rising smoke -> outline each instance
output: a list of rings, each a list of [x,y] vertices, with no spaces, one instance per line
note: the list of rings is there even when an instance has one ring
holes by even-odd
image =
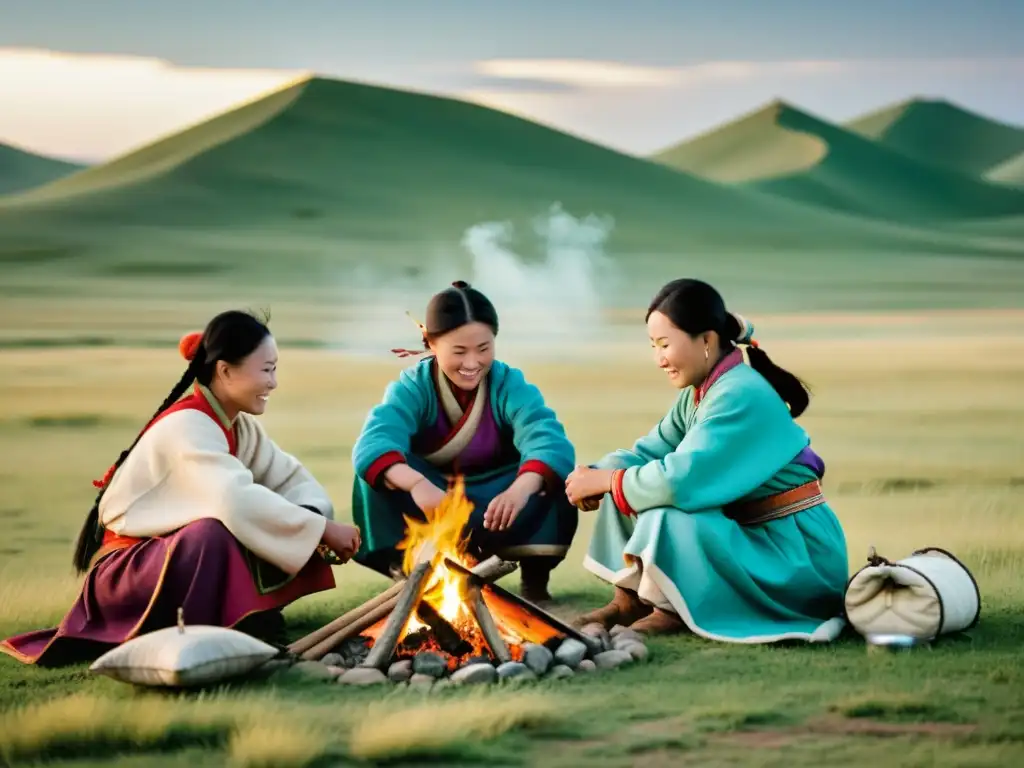
[[[408,310],[414,319],[420,320],[430,295],[459,279],[466,280],[486,294],[495,303],[500,318],[499,356],[508,359],[521,356],[552,357],[573,353],[568,344],[598,341],[608,329],[603,317],[604,297],[613,293],[617,277],[615,265],[604,250],[615,223],[610,218],[590,215],[578,219],[555,204],[544,214],[535,218],[527,232],[519,232],[510,222],[488,221],[473,225],[464,232],[461,242],[465,257],[456,259],[447,248],[432,248],[412,276],[392,275],[383,287],[379,278],[348,276],[362,284],[361,294],[373,297],[374,328],[346,329],[348,351],[374,354],[398,346],[415,348],[417,333],[413,320],[404,314]]]

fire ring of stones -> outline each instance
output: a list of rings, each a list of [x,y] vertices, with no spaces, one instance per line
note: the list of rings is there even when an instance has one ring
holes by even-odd
[[[484,654],[459,658],[438,650],[416,652],[413,656],[389,662],[385,670],[365,664],[373,643],[369,637],[359,636],[345,640],[335,652],[328,653],[318,660],[275,660],[268,663],[268,670],[290,668],[305,677],[359,686],[386,684],[400,685],[419,690],[440,690],[450,686],[499,683],[518,684],[532,681],[567,679],[576,675],[621,667],[647,659],[648,650],[641,635],[628,628],[616,625],[610,632],[596,624],[582,628],[581,633],[590,643],[569,636],[556,643],[540,644],[527,642],[521,645],[521,659],[503,662]]]
[[[572,678],[576,674],[620,667],[647,659],[648,649],[640,633],[618,625],[610,631],[596,623],[577,630],[536,605],[494,584],[497,579],[514,571],[516,564],[493,557],[469,568],[441,555],[430,545],[422,547],[409,574],[394,573],[395,583],[386,591],[287,647],[289,658],[268,662],[268,670],[289,667],[302,675],[352,685],[400,684],[411,688],[436,690],[448,686]]]

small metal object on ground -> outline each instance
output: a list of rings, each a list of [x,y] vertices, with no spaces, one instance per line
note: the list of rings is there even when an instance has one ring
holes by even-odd
[[[917,650],[931,647],[931,640],[908,635],[892,634],[877,634],[865,636],[869,652],[895,652]]]

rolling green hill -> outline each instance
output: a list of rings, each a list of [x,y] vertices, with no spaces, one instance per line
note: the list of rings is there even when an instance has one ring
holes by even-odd
[[[1024,128],[1005,124],[961,108],[945,100],[914,99],[885,107],[847,122],[844,127],[890,148],[922,161],[979,177],[1024,151]]]
[[[859,242],[897,242],[915,234],[807,209],[751,190],[723,186],[632,157],[505,113],[462,101],[348,82],[316,78],[302,80],[120,158],[0,202],[0,216],[16,234],[7,236],[8,248],[34,243],[44,231],[73,248],[96,246],[108,251],[133,231],[209,232],[221,239],[230,234],[259,230],[293,238],[367,243],[457,241],[469,225],[494,219],[524,223],[556,202],[576,214],[606,214],[615,218],[615,243],[628,250],[677,248],[692,244],[779,246],[834,242],[837,235]]]
[[[460,276],[517,291],[515,301],[555,301],[547,291],[566,280],[566,303],[599,301],[632,306],[645,302],[662,281],[688,272],[728,286],[749,305],[837,307],[956,301],[964,305],[990,300],[989,285],[964,290],[959,270],[988,270],[979,257],[994,256],[990,267],[1002,275],[1024,252],[1020,239],[985,230],[940,228],[922,221],[884,221],[852,206],[822,207],[820,195],[807,195],[810,205],[752,186],[723,184],[619,152],[507,113],[459,100],[339,80],[301,79],[104,164],[91,167],[24,193],[0,198],[0,295],[67,298],[78,293],[103,302],[131,300],[176,305],[189,301],[295,302],[408,307],[410,299]],[[556,206],[583,220],[591,214],[613,223],[599,268],[589,261],[596,230],[555,219],[554,239],[536,233],[537,220]],[[957,261],[937,288],[907,299],[906,275],[918,274],[934,256]],[[470,249],[464,239],[470,228],[490,221],[512,224],[510,239]],[[552,262],[551,243],[558,241],[561,263]],[[1000,200],[1017,199],[1017,192],[1000,188]],[[1006,292],[1018,283],[1003,279]]]
[[[31,153],[7,144],[0,143],[0,195],[22,192],[66,176],[82,167],[75,164]]]
[[[655,160],[674,168],[742,188],[752,189],[813,205],[877,218],[898,221],[940,221],[950,218],[987,218],[1024,214],[1024,192],[994,185],[924,163],[813,116],[779,100],[726,125],[655,154]]]

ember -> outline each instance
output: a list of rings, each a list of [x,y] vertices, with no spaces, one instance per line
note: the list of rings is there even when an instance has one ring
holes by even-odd
[[[438,508],[427,513],[423,521],[406,517],[407,535],[399,546],[404,552],[402,574],[394,574],[397,582],[385,592],[288,647],[305,660],[333,661],[337,667],[352,667],[341,681],[365,683],[384,682],[386,673],[397,682],[425,676],[428,682],[449,672],[455,682],[489,682],[501,677],[547,674],[561,667],[567,672],[588,666],[617,666],[647,655],[641,638],[627,630],[613,641],[602,627],[588,633],[579,632],[537,606],[493,583],[518,567],[495,556],[479,563],[469,555],[463,532],[474,506],[466,497],[463,482],[459,477]]]

